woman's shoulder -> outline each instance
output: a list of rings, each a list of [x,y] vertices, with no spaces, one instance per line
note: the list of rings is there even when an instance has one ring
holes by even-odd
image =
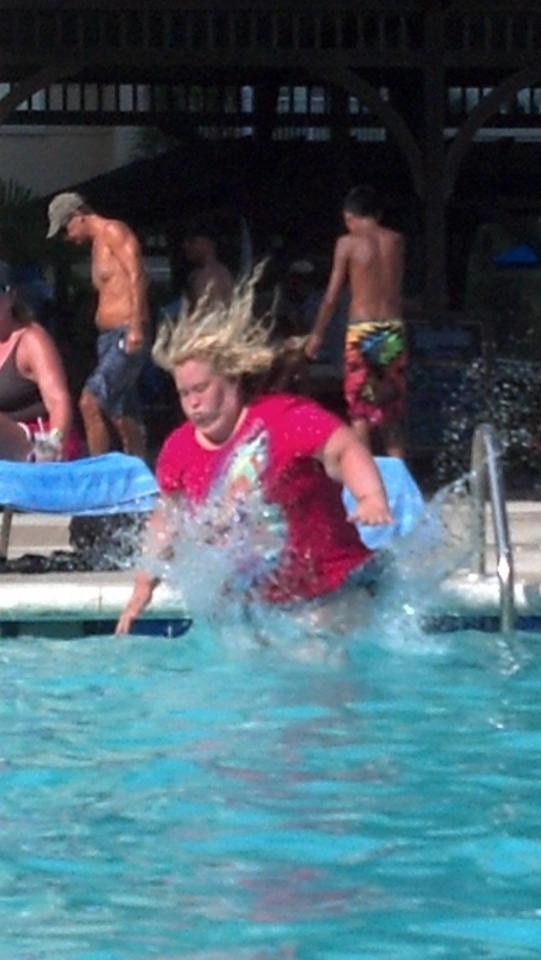
[[[53,339],[46,329],[37,320],[28,320],[21,323],[14,331],[14,335],[17,335],[19,339],[24,340],[29,343],[34,342],[41,342],[54,343]]]
[[[261,394],[255,397],[251,405],[252,407],[261,406],[288,406],[308,399],[300,395],[290,393],[283,391],[271,392]]]
[[[284,392],[270,393],[261,395],[254,399],[250,406],[250,410],[253,415],[263,415],[267,413],[270,415],[277,414],[285,415],[289,412],[296,412],[300,410],[317,409],[318,405],[314,400],[306,396]]]
[[[166,437],[162,445],[159,456],[165,455],[166,456],[194,442],[194,431],[192,426],[189,422],[185,422],[174,428]]]
[[[31,364],[33,360],[39,363],[42,359],[46,358],[50,361],[52,356],[58,356],[58,349],[53,339],[46,329],[38,322],[33,320],[25,323],[14,331],[14,335],[16,338],[18,355],[22,359]]]

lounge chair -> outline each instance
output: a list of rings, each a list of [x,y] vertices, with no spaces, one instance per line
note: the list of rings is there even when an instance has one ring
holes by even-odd
[[[0,531],[0,558],[7,558],[13,519],[17,512],[35,512],[76,516],[92,516],[147,512],[152,509],[157,493],[157,485],[152,473],[141,459],[120,453],[110,453],[100,456],[59,463],[22,463],[0,460],[0,503],[4,509]]]

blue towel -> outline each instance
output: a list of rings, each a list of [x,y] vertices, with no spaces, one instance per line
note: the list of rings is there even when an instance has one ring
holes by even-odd
[[[159,490],[153,474],[141,459],[120,453],[110,453],[102,456],[57,463],[21,463],[10,461],[0,461],[0,506],[22,511],[78,515],[110,514],[148,511],[153,508]],[[393,524],[377,526],[357,525],[360,537],[367,546],[374,549],[384,546],[396,535],[403,536],[413,529],[424,509],[424,502],[418,487],[403,462],[398,458],[375,458],[386,489],[393,520]],[[344,488],[342,497],[345,508],[349,514],[356,503],[350,492]]]
[[[152,509],[158,490],[154,475],[140,458],[120,453],[109,453],[104,455],[65,462],[22,463],[9,461],[0,461],[0,505],[14,510],[79,515],[90,515],[124,513],[148,511]]]
[[[402,459],[390,457],[376,457],[375,460],[381,475],[386,492],[393,520],[391,524],[373,526],[356,524],[360,538],[365,545],[371,549],[378,549],[388,545],[394,537],[407,535],[414,529],[424,510],[424,502],[421,492]],[[343,487],[342,498],[346,512],[350,515],[357,503],[349,490]]]

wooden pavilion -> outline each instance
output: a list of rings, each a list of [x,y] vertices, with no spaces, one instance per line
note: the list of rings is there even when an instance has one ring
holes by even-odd
[[[504,219],[516,210],[541,214],[541,8],[539,0],[319,0],[91,0],[0,0],[0,122],[6,124],[105,124],[154,128],[175,138],[176,151],[115,172],[89,184],[92,200],[101,202],[107,212],[147,226],[177,217],[206,198],[227,199],[249,218],[267,217],[266,224],[300,223],[312,238],[326,230],[328,243],[339,227],[340,203],[346,189],[354,182],[371,181],[380,189],[386,209],[407,222],[409,235],[415,234],[417,283],[423,318],[436,328],[451,306],[459,306],[469,246],[476,225],[498,212]],[[412,393],[413,420],[424,427],[447,390],[440,368]],[[438,422],[414,442],[433,446],[442,425]],[[456,349],[463,365],[468,359],[460,343]]]
[[[276,196],[269,184],[278,179],[278,196],[283,195],[280,166],[270,167],[284,151],[298,156],[306,191],[317,196],[327,213],[329,200],[338,205],[344,188],[356,180],[376,180],[392,204],[407,197],[415,209],[423,241],[422,268],[426,316],[437,318],[446,307],[448,296],[447,219],[450,207],[469,190],[469,200],[504,196],[517,169],[513,152],[520,138],[529,140],[526,183],[518,186],[522,199],[537,203],[540,181],[538,154],[541,135],[541,9],[537,0],[394,0],[248,0],[61,0],[0,0],[0,122],[127,124],[154,126],[179,138],[190,158],[189,177],[196,176],[198,149],[204,158],[211,149],[239,171],[259,173],[259,182],[249,184],[251,190]],[[286,199],[302,203],[303,189],[296,180]],[[216,188],[227,190],[230,179]]]

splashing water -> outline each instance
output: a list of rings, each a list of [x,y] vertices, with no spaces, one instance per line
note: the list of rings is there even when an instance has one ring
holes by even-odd
[[[247,497],[240,507],[234,504],[226,506],[214,499],[200,506],[170,503],[166,507],[166,527],[172,532],[173,556],[164,561],[154,562],[150,572],[160,577],[170,587],[178,591],[192,614],[212,621],[236,609],[239,595],[248,592],[253,584],[271,570],[283,546],[283,537],[279,536],[262,522],[260,504],[253,505]]]
[[[536,469],[541,479],[541,444],[538,425],[541,421],[541,364],[521,360],[510,360],[496,356],[489,365],[482,359],[475,360],[465,370],[460,385],[447,396],[442,408],[443,431],[441,441],[441,450],[436,459],[436,475],[442,483],[467,471],[472,436],[475,425],[482,420],[488,420],[497,427],[505,459],[529,470]]]
[[[198,623],[204,623],[221,646],[240,651],[266,646],[300,659],[335,660],[361,643],[368,632],[379,634],[383,645],[397,647],[417,641],[424,646],[427,642],[422,623],[443,579],[470,560],[472,548],[469,535],[472,508],[466,477],[441,489],[428,504],[417,526],[408,536],[394,539],[390,548],[375,557],[375,562],[367,565],[358,585],[314,601],[294,604],[291,608],[272,607],[255,600],[250,588],[271,569],[283,545],[281,540],[264,528],[249,499],[236,509],[224,514],[223,505],[211,502],[195,509],[184,504],[168,506],[167,525],[173,532],[174,554],[150,570],[179,595],[179,602]]]
[[[417,642],[426,647],[426,636],[423,624],[433,607],[433,602],[443,581],[458,569],[471,566],[473,546],[471,539],[472,515],[473,506],[468,488],[468,477],[464,476],[440,489],[426,504],[425,510],[415,528],[408,536],[395,539],[391,544],[383,574],[377,592],[371,623],[372,630],[377,629],[383,645],[397,648]]]

